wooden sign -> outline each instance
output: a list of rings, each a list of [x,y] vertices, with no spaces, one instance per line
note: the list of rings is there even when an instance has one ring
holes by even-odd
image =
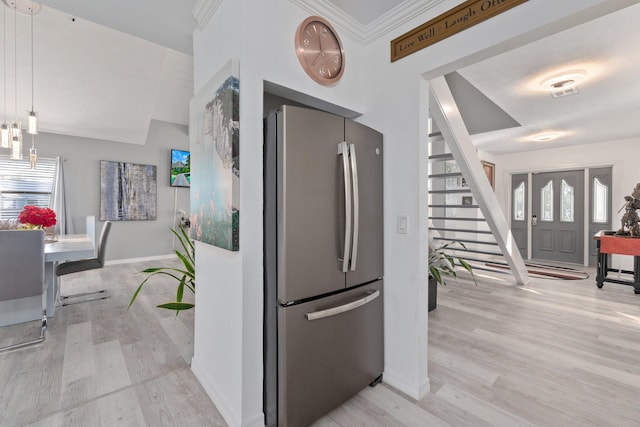
[[[469,0],[391,41],[391,62],[398,60],[475,25],[529,0]]]

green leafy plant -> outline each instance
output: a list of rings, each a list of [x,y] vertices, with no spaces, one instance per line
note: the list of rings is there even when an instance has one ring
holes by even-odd
[[[183,251],[175,250],[175,253],[182,263],[184,268],[162,267],[150,267],[141,272],[149,274],[140,284],[131,298],[128,308],[132,306],[143,287],[148,281],[152,277],[156,275],[165,275],[173,278],[178,282],[175,301],[157,305],[157,307],[176,311],[176,315],[181,311],[193,308],[195,304],[183,302],[183,297],[185,288],[195,293],[195,248],[185,229],[181,225],[178,230],[170,229],[173,234],[177,237],[182,247]]]
[[[429,256],[429,275],[434,278],[436,282],[446,286],[445,276],[457,278],[456,266],[462,267],[471,274],[473,281],[477,285],[476,279],[474,275],[472,267],[463,259],[458,256],[453,255],[449,252],[452,248],[453,245],[458,245],[465,249],[467,249],[462,242],[454,241],[450,241],[430,251]]]

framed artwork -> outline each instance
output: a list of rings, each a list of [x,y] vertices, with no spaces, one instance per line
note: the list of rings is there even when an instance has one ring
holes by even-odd
[[[490,183],[492,188],[495,190],[495,164],[485,161],[481,161],[484,170]]]
[[[191,237],[202,242],[233,251],[239,251],[239,192],[240,186],[239,129],[239,68],[237,60],[230,60],[190,101],[190,122],[189,131],[191,156],[190,160],[191,186]]]
[[[170,187],[190,187],[190,152],[188,151],[176,149],[171,149],[170,178]]]
[[[100,195],[100,220],[122,221],[131,220],[156,220],[157,216],[157,167],[153,165],[147,165],[123,162],[101,160],[100,165],[101,188]]]
[[[473,205],[473,197],[471,196],[463,196],[462,199],[462,205],[467,206]]]

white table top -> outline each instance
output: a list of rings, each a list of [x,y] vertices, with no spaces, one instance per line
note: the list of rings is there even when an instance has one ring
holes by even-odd
[[[62,235],[58,236],[58,242],[45,243],[45,261],[48,262],[83,259],[95,257],[95,249],[94,244],[89,235],[85,234],[76,234],[74,235]]]

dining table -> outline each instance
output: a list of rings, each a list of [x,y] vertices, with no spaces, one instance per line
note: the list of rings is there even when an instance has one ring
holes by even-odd
[[[69,261],[91,258],[95,257],[95,243],[93,238],[88,234],[72,234],[68,235],[59,235],[56,241],[45,243],[45,279],[47,283],[47,316],[54,316],[60,290],[59,282],[59,278],[55,273],[55,268],[58,262]]]

